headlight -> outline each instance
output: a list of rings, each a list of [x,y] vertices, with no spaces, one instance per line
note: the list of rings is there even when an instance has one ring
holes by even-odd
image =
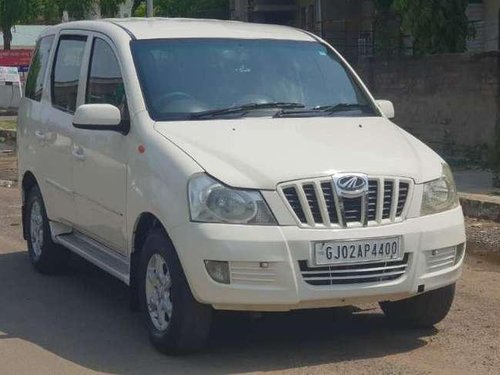
[[[447,164],[443,164],[442,171],[442,176],[438,179],[424,184],[422,204],[421,207],[421,215],[427,215],[437,213],[457,207],[459,203],[456,187],[451,170]]]
[[[191,178],[188,187],[191,220],[199,222],[242,224],[271,225],[276,224],[274,217],[270,211],[260,192],[253,190],[234,189],[226,186],[214,179],[204,174],[200,174]]]

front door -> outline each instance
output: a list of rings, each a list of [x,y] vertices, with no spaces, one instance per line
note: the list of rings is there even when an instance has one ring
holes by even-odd
[[[126,224],[125,220],[126,200],[127,168],[127,137],[116,131],[88,130],[75,128],[73,138],[73,177],[75,189],[75,200],[77,212],[77,229],[97,241],[118,252],[126,252]],[[120,66],[110,40],[99,34],[93,34],[84,99],[84,104],[103,103],[115,105],[121,110],[123,120],[128,122],[128,112],[125,91]]]

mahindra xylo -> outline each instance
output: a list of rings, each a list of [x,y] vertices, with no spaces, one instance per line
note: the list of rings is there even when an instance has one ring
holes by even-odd
[[[18,118],[19,171],[23,195],[23,227],[31,261],[39,272],[52,273],[64,268],[71,250],[130,285],[133,304],[142,308],[153,344],[164,353],[184,352],[200,348],[207,338],[213,309],[253,311],[282,311],[377,302],[390,319],[418,326],[430,326],[442,320],[450,309],[464,258],[465,240],[463,217],[450,167],[432,150],[389,120],[395,115],[391,102],[375,100],[349,65],[328,43],[307,32],[287,27],[204,20],[172,19],[125,19],[72,22],[46,29],[38,40]]]

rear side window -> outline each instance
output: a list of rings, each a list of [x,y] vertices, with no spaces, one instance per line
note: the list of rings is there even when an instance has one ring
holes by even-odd
[[[41,101],[44,85],[44,80],[48,65],[48,61],[54,38],[54,36],[48,36],[42,38],[38,41],[36,49],[33,57],[28,76],[26,81],[25,96],[36,101]]]
[[[77,97],[81,67],[86,41],[86,36],[64,35],[60,37],[58,47],[51,79],[52,97],[52,104],[57,108],[67,112],[73,113],[76,108]]]
[[[98,103],[111,104],[119,108],[122,114],[122,118],[127,116],[125,90],[122,75],[118,61],[113,51],[107,42],[99,38],[95,38],[93,45],[86,94],[86,103]]]

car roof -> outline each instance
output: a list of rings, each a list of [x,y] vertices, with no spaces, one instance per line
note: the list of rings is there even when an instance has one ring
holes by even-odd
[[[262,39],[276,39],[306,41],[314,41],[314,38],[308,33],[295,28],[284,26],[264,24],[247,23],[236,21],[227,21],[208,19],[166,18],[153,18],[128,18],[106,19],[87,21],[77,21],[60,24],[42,34],[49,33],[55,29],[83,29],[99,31],[108,30],[110,24],[114,25],[116,29],[119,27],[135,39],[212,38]]]

